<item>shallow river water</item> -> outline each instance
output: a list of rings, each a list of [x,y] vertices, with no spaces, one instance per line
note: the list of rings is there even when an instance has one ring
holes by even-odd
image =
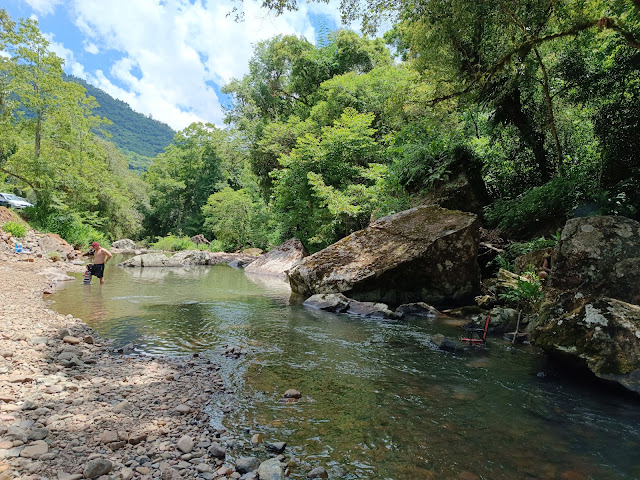
[[[303,479],[313,466],[324,465],[332,479],[559,479],[640,479],[640,399],[603,388],[570,373],[552,368],[543,354],[528,346],[513,346],[499,339],[489,339],[489,349],[453,354],[430,349],[429,336],[440,332],[454,339],[460,336],[459,328],[445,319],[372,320],[312,311],[290,300],[288,286],[281,281],[250,277],[225,265],[179,269],[152,268],[138,269],[117,267],[114,261],[107,266],[106,285],[83,286],[80,278],[52,296],[52,309],[79,317],[118,346],[134,341],[141,355],[187,355],[198,352],[220,365],[225,385],[235,393],[216,396],[211,411],[213,421],[249,439],[254,432],[261,433],[266,441],[286,441],[288,456],[298,459],[290,478]],[[248,354],[236,360],[223,357],[224,345],[247,347]],[[303,400],[294,404],[280,403],[284,392],[291,387],[303,392]]]

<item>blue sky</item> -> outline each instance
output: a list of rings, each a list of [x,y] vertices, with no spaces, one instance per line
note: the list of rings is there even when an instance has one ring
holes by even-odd
[[[248,63],[255,43],[278,34],[302,35],[315,42],[319,20],[332,30],[339,28],[340,20],[335,3],[301,3],[300,10],[277,16],[261,8],[260,1],[244,0],[245,20],[239,23],[227,15],[238,1],[226,0],[7,0],[3,5],[14,21],[28,16],[37,19],[41,30],[51,43],[51,49],[65,60],[65,72],[80,77],[115,97],[128,103],[133,109],[166,123],[178,131],[195,121],[209,122],[222,126],[223,105],[229,102],[220,92],[220,87],[233,78],[239,78],[248,72]]]

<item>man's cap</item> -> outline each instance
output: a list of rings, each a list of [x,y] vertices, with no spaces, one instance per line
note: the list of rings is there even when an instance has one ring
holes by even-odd
[[[93,247],[98,247],[100,246],[98,242],[94,242],[90,245]]]

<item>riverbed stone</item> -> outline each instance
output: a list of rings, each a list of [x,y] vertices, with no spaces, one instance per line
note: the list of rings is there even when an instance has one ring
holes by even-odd
[[[261,463],[258,469],[258,475],[260,480],[285,480],[284,467],[278,458],[271,458]]]
[[[379,219],[368,227],[344,238],[332,245],[301,260],[299,264],[287,271],[292,291],[306,297],[320,293],[343,293],[354,300],[380,302],[395,306],[402,304],[423,301],[435,306],[471,303],[480,288],[480,275],[477,257],[479,238],[479,223],[476,215],[428,205],[418,207]]]
[[[413,302],[415,303],[402,304],[396,308],[395,313],[399,316],[403,316],[407,315],[423,317],[435,317],[443,315],[436,308],[424,302]]]
[[[211,446],[207,449],[209,453],[212,457],[220,459],[224,459],[226,455],[226,449],[217,442],[213,442]]]
[[[240,457],[236,462],[236,469],[240,474],[244,474],[258,469],[261,463],[259,459],[255,457]]]
[[[188,435],[183,435],[179,440],[176,445],[178,449],[184,453],[189,453],[193,450],[194,446],[194,442],[192,438]]]
[[[111,470],[112,466],[112,462],[106,458],[99,457],[101,458],[95,458],[87,462],[83,470],[83,474],[86,478],[93,479],[98,477],[107,473]]]
[[[44,440],[40,440],[34,442],[26,447],[21,451],[20,456],[26,458],[36,459],[47,453],[49,450],[49,446]]]
[[[265,254],[250,264],[245,268],[245,272],[249,274],[272,275],[284,276],[286,271],[290,269],[305,257],[308,256],[308,252],[298,238],[291,238],[278,247]]]
[[[283,453],[287,446],[286,442],[269,442],[265,444],[265,446],[268,451],[271,451],[279,454]]]
[[[314,479],[320,478],[324,478],[324,479],[328,478],[328,473],[323,467],[319,466],[313,469],[307,474],[307,478]]]

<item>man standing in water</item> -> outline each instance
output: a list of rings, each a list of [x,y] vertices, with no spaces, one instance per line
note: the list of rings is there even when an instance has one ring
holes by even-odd
[[[105,264],[112,258],[112,254],[107,250],[100,246],[99,242],[93,242],[91,245],[94,250],[94,259],[93,264],[91,268],[91,274],[99,278],[100,284],[104,284],[104,272]]]

